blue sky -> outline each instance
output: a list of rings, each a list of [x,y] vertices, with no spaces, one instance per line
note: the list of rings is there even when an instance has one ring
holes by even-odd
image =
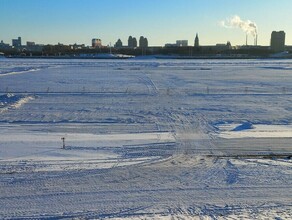
[[[11,44],[11,39],[21,36],[24,42],[31,41],[38,43],[49,43],[54,44],[59,42],[67,44],[80,43],[90,44],[92,38],[101,38],[104,45],[115,42],[119,37],[125,45],[130,34],[138,38],[142,35],[148,38],[149,44],[155,46],[174,42],[179,39],[189,40],[189,44],[193,44],[195,34],[199,33],[200,45],[210,45],[231,41],[232,45],[242,45],[245,41],[245,34],[239,29],[227,29],[219,25],[220,21],[235,15],[239,16],[244,20],[251,20],[257,24],[259,36],[257,43],[268,46],[272,30],[284,30],[286,34],[286,45],[292,45],[292,0],[286,0],[0,0],[0,40]],[[251,44],[253,37],[249,37]]]

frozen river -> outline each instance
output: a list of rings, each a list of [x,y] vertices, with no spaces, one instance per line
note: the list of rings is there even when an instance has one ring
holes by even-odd
[[[291,60],[123,60],[88,60],[0,59],[0,218],[15,219],[31,218],[64,219],[78,218],[91,219],[107,218],[120,219],[201,219],[208,218],[221,219],[260,218],[291,219],[292,215],[292,64]],[[65,138],[65,149],[63,149],[61,138]]]

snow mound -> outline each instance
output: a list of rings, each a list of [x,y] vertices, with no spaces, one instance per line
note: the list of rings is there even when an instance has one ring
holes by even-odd
[[[42,69],[41,67],[14,67],[16,68],[12,68],[7,70],[1,70],[0,68],[0,77],[11,75],[26,73],[30,72],[34,72],[38,71]]]
[[[20,107],[24,104],[34,99],[32,96],[16,95],[9,93],[8,94],[2,95],[0,95],[0,113],[1,113],[7,110],[12,109],[16,109]]]
[[[1,95],[0,96],[0,108],[10,104],[15,103],[19,101],[21,97],[17,96],[13,95],[15,94],[7,93],[9,94]]]
[[[248,122],[245,122],[240,125],[234,128],[232,131],[241,131],[249,129],[253,129],[254,127],[252,123]]]
[[[218,130],[216,132],[219,137],[224,138],[230,139],[231,138],[292,138],[292,125],[276,125],[258,124],[254,125],[250,122],[246,122],[240,125],[236,124],[223,124],[218,126]]]

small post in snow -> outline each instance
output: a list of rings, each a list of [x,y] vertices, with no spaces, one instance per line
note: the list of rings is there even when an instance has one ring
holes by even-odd
[[[61,140],[63,141],[63,145],[62,148],[65,149],[65,137],[62,137]]]
[[[245,87],[245,94],[249,93],[248,92],[248,87]]]

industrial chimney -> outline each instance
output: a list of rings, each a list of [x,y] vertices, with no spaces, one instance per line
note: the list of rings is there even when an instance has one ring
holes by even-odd
[[[257,46],[258,35],[256,34],[254,38],[254,46]]]
[[[246,34],[246,46],[248,46],[248,34]]]

